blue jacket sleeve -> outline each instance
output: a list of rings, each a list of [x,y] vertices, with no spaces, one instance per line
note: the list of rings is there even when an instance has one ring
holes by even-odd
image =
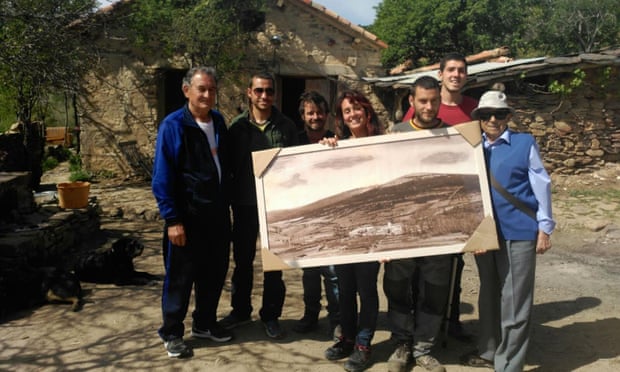
[[[161,217],[165,220],[167,225],[171,225],[177,223],[182,222],[177,203],[177,198],[176,181],[178,178],[178,169],[177,165],[180,143],[180,125],[174,121],[168,120],[164,120],[160,126],[157,137],[156,144],[152,183],[152,191],[157,202]]]

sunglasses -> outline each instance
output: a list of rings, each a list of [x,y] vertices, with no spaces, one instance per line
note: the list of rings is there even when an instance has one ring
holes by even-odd
[[[254,88],[253,91],[255,95],[259,96],[263,94],[264,93],[268,96],[273,96],[275,92],[274,88]]]
[[[503,120],[507,118],[510,113],[510,111],[502,110],[500,111],[496,111],[480,112],[479,111],[478,116],[480,120],[487,121],[491,119],[491,117],[495,117],[498,120]]]

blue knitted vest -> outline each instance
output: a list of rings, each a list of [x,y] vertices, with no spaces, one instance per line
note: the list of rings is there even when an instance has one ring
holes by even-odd
[[[528,173],[529,156],[531,147],[534,143],[534,139],[530,134],[510,132],[510,144],[503,142],[494,146],[490,149],[485,150],[487,168],[507,191],[521,201],[531,209],[537,211],[538,205],[529,182]],[[495,216],[499,224],[498,229],[502,240],[537,240],[538,223],[514,206],[491,186],[491,194]]]

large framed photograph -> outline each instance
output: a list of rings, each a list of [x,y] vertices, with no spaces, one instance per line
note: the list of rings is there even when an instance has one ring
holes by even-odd
[[[455,253],[484,249],[490,250],[498,248],[483,154],[480,130],[476,121],[458,126],[406,133],[397,133],[340,141],[335,148],[317,144],[253,152],[253,158],[259,215],[261,252],[265,271]]]

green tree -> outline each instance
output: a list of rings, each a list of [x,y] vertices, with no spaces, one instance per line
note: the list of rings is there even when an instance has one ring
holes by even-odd
[[[376,7],[377,13],[376,20],[368,29],[389,44],[382,57],[385,66],[392,66],[409,59],[419,64],[437,61],[445,53],[454,51],[470,54],[502,46],[508,46],[515,56],[529,56],[549,53],[564,54],[576,51],[588,51],[616,44],[619,37],[620,8],[618,0],[448,0],[441,1],[428,0],[384,0]]]
[[[387,65],[393,65],[410,58],[415,62],[423,59],[438,60],[443,54],[454,51],[468,54],[485,49],[514,44],[521,31],[521,23],[524,13],[524,6],[530,2],[526,0],[469,0],[448,0],[444,1],[420,0],[414,2],[406,0],[384,0],[377,7],[377,16],[374,24],[369,27],[371,31],[388,43],[389,47],[384,53],[383,62]]]
[[[0,75],[0,90],[14,105],[16,119],[29,124],[38,105],[42,104],[53,90],[73,93],[78,92],[82,73],[92,67],[93,53],[89,48],[90,43],[84,42],[81,36],[87,23],[81,21],[96,10],[97,1],[93,0],[0,0]]]
[[[588,52],[617,44],[620,34],[620,2],[616,0],[546,0],[539,3],[538,7],[526,21],[538,32],[531,33],[530,38],[536,40],[538,48],[549,53],[562,53],[578,51],[583,52]]]
[[[215,66],[220,73],[237,69],[250,39],[250,32],[255,30],[264,23],[264,0],[143,0],[135,2],[127,25],[134,30],[133,42],[143,48],[167,58],[182,56],[190,66],[202,64]]]

